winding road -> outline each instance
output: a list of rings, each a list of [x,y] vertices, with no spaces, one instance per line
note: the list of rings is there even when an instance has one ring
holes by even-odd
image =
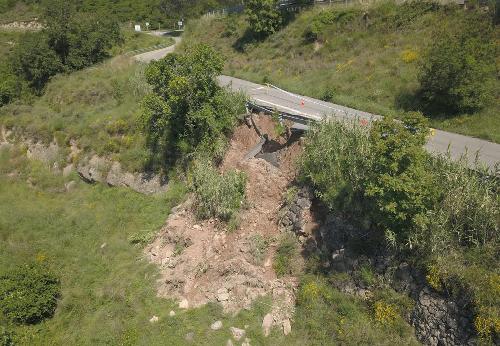
[[[382,118],[380,116],[361,111],[289,92],[271,85],[262,85],[232,77],[223,75],[218,78],[220,85],[230,88],[231,90],[244,92],[254,104],[282,112],[307,118],[313,121],[318,121],[326,117],[334,117],[340,120],[351,119],[370,122]],[[486,166],[497,175],[500,173],[496,165],[500,162],[500,145],[492,142],[458,134],[439,130],[432,130],[432,134],[426,146],[427,150],[432,153],[441,154],[450,153],[452,159],[458,159],[466,153],[470,164],[474,163],[477,154],[478,162]],[[137,61],[146,62],[160,59],[172,52],[181,41],[181,37],[174,37],[175,44],[169,47],[141,54],[134,57]],[[157,33],[163,35],[167,33]]]

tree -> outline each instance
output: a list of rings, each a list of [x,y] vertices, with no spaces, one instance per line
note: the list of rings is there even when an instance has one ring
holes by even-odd
[[[400,244],[408,241],[411,237],[411,233],[425,217],[426,212],[432,208],[437,194],[432,174],[427,169],[427,154],[423,147],[426,142],[429,131],[426,119],[419,113],[414,112],[407,115],[402,123],[386,116],[383,120],[375,122],[371,130],[370,137],[374,159],[372,170],[365,187],[365,195],[373,200],[375,207],[375,219],[384,230],[390,241],[395,244]]]
[[[454,25],[448,23],[434,33],[432,43],[421,64],[419,77],[422,95],[428,107],[432,110],[445,113],[470,112],[483,108],[490,99],[492,87],[492,79],[495,74],[495,58],[496,54],[491,21],[486,18],[484,14],[467,13],[467,16]]]
[[[19,43],[14,49],[11,56],[11,60],[14,71],[17,75],[27,81],[29,86],[39,93],[40,93],[50,78],[63,70],[63,66],[58,56],[49,46],[47,41],[47,37],[45,33],[37,33],[24,35]]]
[[[184,54],[171,54],[159,61],[154,62],[149,65],[146,71],[147,80],[153,87],[153,94],[146,96],[142,104],[143,109],[141,119],[143,128],[146,132],[148,140],[148,145],[157,160],[163,163],[172,163],[180,156],[201,149],[212,155],[217,151],[220,140],[229,134],[236,122],[236,115],[242,111],[243,99],[235,96],[218,85],[216,78],[222,71],[224,62],[220,54],[208,46],[204,45],[199,45],[190,49]]]
[[[283,25],[283,16],[281,12],[278,8],[278,0],[245,0],[245,13],[247,16],[250,28],[257,36],[267,36],[276,32]]]

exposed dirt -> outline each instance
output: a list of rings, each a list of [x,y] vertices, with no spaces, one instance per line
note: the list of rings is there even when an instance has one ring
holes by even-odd
[[[299,141],[291,142],[274,135],[274,124],[268,116],[253,116],[262,133],[267,133],[278,151],[276,154],[280,169],[261,158],[244,159],[245,155],[261,140],[254,129],[244,124],[237,128],[230,142],[230,148],[221,166],[221,171],[236,169],[246,172],[248,178],[247,189],[247,201],[248,207],[240,212],[240,228],[233,232],[228,232],[215,220],[196,221],[191,208],[192,204],[190,199],[175,209],[153,243],[144,250],[151,261],[161,266],[161,277],[158,284],[158,294],[163,297],[178,299],[184,307],[187,301],[190,308],[211,302],[219,302],[226,312],[236,313],[243,308],[249,308],[258,296],[268,295],[272,296],[272,306],[273,324],[280,325],[288,323],[293,313],[297,278],[288,276],[278,279],[273,269],[272,263],[280,234],[278,223],[278,213],[288,186],[295,176],[294,159],[301,149]],[[256,245],[256,239],[265,240],[269,244],[260,255]]]

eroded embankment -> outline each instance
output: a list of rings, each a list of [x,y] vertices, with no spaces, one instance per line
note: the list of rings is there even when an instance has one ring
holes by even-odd
[[[244,308],[249,308],[258,297],[268,295],[272,297],[271,313],[274,325],[289,325],[293,313],[295,301],[295,291],[298,284],[297,278],[290,276],[278,278],[272,265],[280,233],[278,225],[278,217],[283,198],[289,185],[295,177],[294,159],[296,153],[302,151],[298,141],[288,141],[283,137],[274,136],[275,126],[268,116],[254,116],[255,122],[262,132],[269,134],[268,145],[274,145],[274,165],[262,158],[244,158],[247,154],[261,139],[253,127],[243,124],[236,129],[230,142],[230,147],[221,166],[221,171],[236,169],[246,173],[248,180],[246,189],[247,203],[240,213],[240,221],[238,229],[232,232],[225,230],[223,226],[213,219],[201,221],[194,217],[191,198],[175,209],[153,243],[145,249],[148,258],[160,266],[161,277],[158,283],[158,292],[160,296],[179,299],[181,307],[195,307],[211,302],[220,303],[226,312],[235,313]],[[269,244],[258,249],[256,242]]]

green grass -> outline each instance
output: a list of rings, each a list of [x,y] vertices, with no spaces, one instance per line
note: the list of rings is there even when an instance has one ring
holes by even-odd
[[[361,20],[364,9],[354,7],[347,10],[348,15],[354,14],[351,20],[344,23],[325,25],[320,36],[320,43],[309,43],[305,38],[306,29],[323,10],[319,7],[304,11],[285,28],[261,42],[244,41],[244,33],[248,26],[243,15],[220,18],[205,18],[190,23],[184,35],[184,45],[189,46],[197,42],[209,43],[224,53],[228,60],[225,69],[226,74],[260,83],[269,82],[287,90],[382,115],[399,115],[402,111],[401,103],[418,88],[417,71],[418,60],[429,43],[433,28],[445,19],[454,20],[455,10],[430,12],[406,20],[405,14],[389,1],[368,9],[371,25],[367,30]],[[432,120],[432,126],[442,129],[479,137],[500,143],[500,106],[497,80],[495,99],[489,107],[475,114]],[[409,52],[415,53],[416,60],[404,59],[403,55]],[[403,21],[404,25],[394,27],[398,21]]]
[[[173,319],[167,315],[171,309],[177,310],[174,302],[156,297],[155,286],[156,268],[141,259],[141,248],[130,243],[129,237],[142,229],[157,231],[164,222],[171,207],[181,199],[185,191],[183,185],[173,185],[165,195],[154,197],[141,195],[125,189],[108,188],[103,185],[92,186],[80,183],[70,192],[64,192],[63,179],[53,175],[43,167],[27,163],[24,159],[1,151],[0,159],[0,268],[4,269],[42,257],[61,279],[62,293],[55,316],[39,325],[14,328],[21,345],[73,344],[84,345],[106,344],[143,345],[159,345],[168,340],[170,345],[184,345],[184,335],[193,330],[197,344],[223,345],[229,337],[229,326],[233,325],[241,328],[246,324],[252,324],[247,333],[254,340],[262,345],[260,323],[264,314],[268,312],[267,299],[261,300],[251,312],[243,312],[237,318],[223,315],[220,307],[213,305],[178,313]],[[226,328],[219,332],[210,331],[209,326],[215,319],[222,319]],[[15,178],[7,178],[6,173],[14,169],[20,174]],[[154,315],[160,316],[158,324],[150,324],[149,319]],[[35,187],[29,187],[25,181],[30,177]]]
[[[147,157],[143,143],[144,139],[137,129],[136,120],[142,96],[149,90],[143,75],[143,66],[133,62],[131,58],[118,57],[90,68],[67,75],[58,75],[49,83],[43,96],[26,101],[18,101],[0,109],[0,123],[17,129],[18,135],[22,135],[48,143],[56,138],[61,146],[66,146],[71,139],[76,139],[85,153],[95,152],[100,155],[105,155],[122,162],[130,171],[140,171]]]

